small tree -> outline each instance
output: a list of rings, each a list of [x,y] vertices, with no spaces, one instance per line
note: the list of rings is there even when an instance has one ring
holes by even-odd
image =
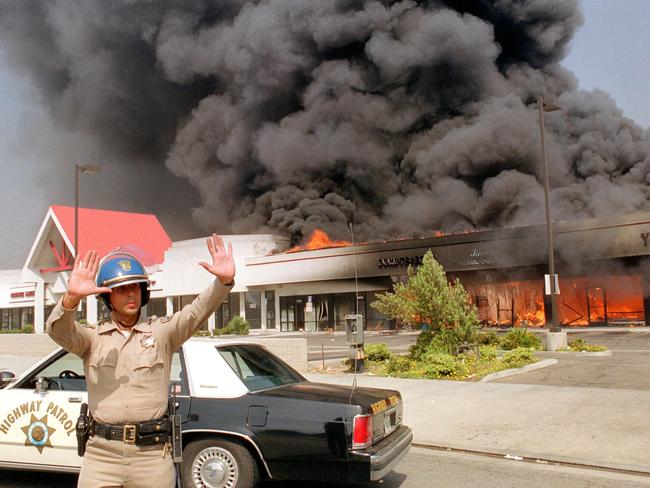
[[[471,304],[466,291],[458,279],[453,284],[448,282],[444,269],[429,251],[424,255],[422,265],[415,269],[409,266],[407,283],[396,283],[392,291],[377,295],[377,300],[370,305],[390,317],[416,327],[425,325],[425,331],[421,333],[412,351],[413,356],[418,357],[426,350],[432,347],[455,355],[459,343],[473,341],[477,330],[478,320],[475,306]]]

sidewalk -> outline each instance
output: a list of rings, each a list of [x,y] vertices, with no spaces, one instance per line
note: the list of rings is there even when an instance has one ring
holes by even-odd
[[[633,390],[483,383],[472,383],[438,380],[400,379],[357,375],[357,385],[362,386],[396,389],[400,391],[404,400],[404,423],[413,429],[414,443],[527,457],[646,472],[650,474],[650,392]],[[328,383],[352,385],[352,375],[307,374],[309,380]]]

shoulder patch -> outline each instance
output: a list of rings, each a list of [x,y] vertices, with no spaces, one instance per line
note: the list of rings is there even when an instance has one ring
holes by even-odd
[[[158,320],[159,317],[158,317],[154,315],[149,317],[148,318],[148,323],[151,324],[155,321]]]
[[[96,327],[97,326],[93,323],[86,323],[82,325],[84,326],[82,327],[90,329],[95,329]],[[97,325],[101,325],[101,322],[100,324]]]

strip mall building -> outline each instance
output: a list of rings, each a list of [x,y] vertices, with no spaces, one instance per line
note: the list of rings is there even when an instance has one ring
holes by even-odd
[[[459,278],[469,293],[484,323],[502,326],[520,325],[543,326],[548,305],[544,289],[544,274],[548,268],[544,225],[517,228],[298,251],[289,250],[289,240],[284,236],[265,234],[223,236],[233,246],[237,268],[236,284],[228,299],[205,325],[210,328],[223,327],[235,314],[246,318],[255,329],[285,331],[342,330],[345,315],[354,312],[357,305],[369,330],[392,329],[395,324],[370,306],[376,294],[391,289],[393,283],[405,278],[408,265],[417,265],[429,249],[447,271],[449,279]],[[554,224],[557,271],[560,277],[560,319],[565,326],[619,326],[650,325],[650,213],[613,219]],[[154,215],[79,208],[79,248],[82,255],[89,249],[96,249],[103,255],[124,244],[139,253],[152,276],[151,299],[146,311],[150,315],[168,315],[187,304],[208,285],[211,278],[197,263],[209,258],[204,238],[172,242]],[[22,269],[0,271],[1,329],[18,329],[31,323],[40,334],[48,313],[64,292],[72,263],[74,244],[74,208],[53,205],[48,211]],[[107,316],[107,309],[94,297],[88,297],[79,311],[79,318],[92,322]]]

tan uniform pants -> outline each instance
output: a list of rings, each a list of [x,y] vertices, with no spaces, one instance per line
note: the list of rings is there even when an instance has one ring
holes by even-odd
[[[175,484],[175,472],[171,454],[163,449],[163,445],[147,446],[142,447],[124,443],[120,441],[104,439],[98,436],[92,436],[88,441],[86,450],[82,463],[78,484],[78,488],[114,488],[118,487],[129,488],[173,488]]]

